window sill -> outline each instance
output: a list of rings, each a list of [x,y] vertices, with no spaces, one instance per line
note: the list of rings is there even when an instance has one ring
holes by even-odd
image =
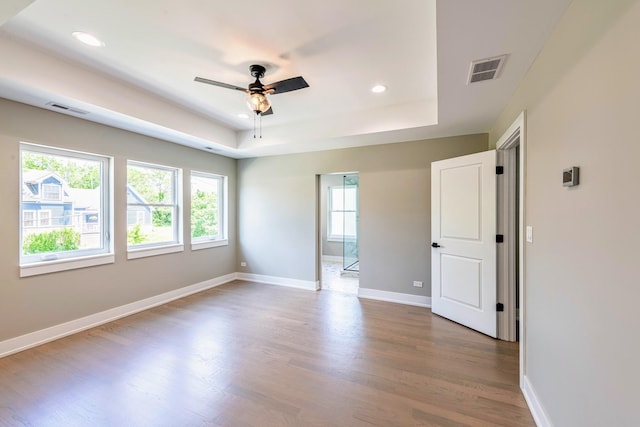
[[[212,240],[193,242],[191,245],[191,250],[193,251],[211,248],[224,246],[228,246],[228,241],[229,240],[226,239],[222,240]]]
[[[115,262],[115,258],[114,254],[99,254],[101,255],[74,258],[49,261],[33,263],[24,265],[20,265],[20,277],[26,277],[50,273],[101,265],[108,264],[112,264]]]
[[[127,253],[127,259],[135,259],[154,256],[167,254],[180,252],[184,251],[184,244],[170,244],[172,245],[161,246],[149,248],[129,249]]]

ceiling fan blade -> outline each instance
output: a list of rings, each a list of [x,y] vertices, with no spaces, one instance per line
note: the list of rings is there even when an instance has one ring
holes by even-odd
[[[300,76],[276,82],[264,86],[264,91],[273,94],[277,94],[302,89],[310,86],[308,84],[304,79],[304,78]]]
[[[194,81],[221,87],[240,91],[247,93],[250,92],[245,88],[243,88],[236,86],[220,82],[214,81],[209,79],[198,77],[194,77]]]
[[[272,108],[271,106],[268,110],[263,113],[261,113],[262,116],[269,115],[273,114],[274,113]]]

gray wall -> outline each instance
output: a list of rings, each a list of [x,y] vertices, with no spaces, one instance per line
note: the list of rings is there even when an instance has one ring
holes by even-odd
[[[640,318],[637,307],[640,300],[640,247],[639,243],[640,200],[638,188],[640,181],[640,141],[637,124],[640,111],[640,86],[638,78],[640,67],[640,1],[617,0],[613,2],[574,0],[520,87],[492,131],[492,142],[500,136],[521,110],[527,109],[526,222],[534,227],[533,243],[525,247],[526,271],[526,375],[554,426],[640,426],[638,385],[640,381]],[[562,188],[561,170],[570,166],[580,166],[580,185],[572,189]]]
[[[419,295],[430,295],[430,162],[437,160],[486,150],[489,141],[486,134],[474,135],[301,154],[240,160],[238,164],[239,212],[238,218],[239,236],[239,261],[247,261],[247,267],[240,267],[238,271],[300,280],[317,281],[316,263],[317,251],[317,199],[316,176],[320,174],[349,171],[358,171],[360,179],[360,224],[360,287]],[[412,280],[424,281],[423,289],[412,287]]]
[[[0,200],[3,207],[0,228],[2,255],[0,259],[0,340],[4,340],[203,281],[235,272],[236,254],[236,160],[226,158],[17,103],[0,99]],[[105,265],[19,279],[19,168],[19,143],[22,141],[113,156],[115,164],[115,264]],[[229,179],[229,246],[195,251],[190,250],[190,231],[188,217],[184,220],[185,252],[131,260],[126,259],[126,159],[133,159],[183,168],[184,178],[188,177],[191,169],[227,175]],[[189,195],[188,179],[184,179],[184,195]],[[184,210],[188,212],[188,196]]]

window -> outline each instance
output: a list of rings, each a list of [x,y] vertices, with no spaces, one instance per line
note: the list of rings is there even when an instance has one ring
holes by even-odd
[[[111,229],[110,184],[109,172],[111,159],[103,156],[37,145],[21,143],[21,189],[20,196],[21,222],[20,228],[21,250],[20,257],[21,277],[113,262],[112,246],[109,238]],[[76,217],[89,209],[95,212],[96,230],[88,234]]]
[[[190,183],[191,187],[191,227],[192,249],[200,249],[227,244],[226,237],[225,216],[225,193],[226,177],[200,172],[192,171]]]
[[[179,194],[181,170],[175,168],[144,163],[129,160],[127,168],[127,239],[130,252],[129,258],[134,258],[172,252],[181,251],[181,238]]]
[[[41,210],[38,212],[39,222],[39,226],[42,227],[49,227],[51,224],[51,211],[49,210]]]
[[[23,227],[35,227],[36,225],[36,218],[37,216],[36,211],[30,210],[23,210],[22,214],[23,220]]]
[[[329,187],[328,202],[328,214],[327,218],[328,222],[328,240],[342,240],[351,238],[356,239],[356,231],[357,199],[357,187],[347,187],[337,186],[335,187]]]
[[[42,199],[48,201],[62,201],[62,194],[61,192],[62,188],[60,184],[42,184]]]

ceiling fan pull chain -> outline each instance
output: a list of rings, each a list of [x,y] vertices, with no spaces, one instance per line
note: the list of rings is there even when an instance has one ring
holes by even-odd
[[[262,139],[262,114],[258,115],[260,116],[259,122],[261,123],[259,123],[260,129],[260,139]]]
[[[253,123],[254,121],[253,126],[253,138],[256,139],[256,115],[253,115],[253,120],[254,118]]]

